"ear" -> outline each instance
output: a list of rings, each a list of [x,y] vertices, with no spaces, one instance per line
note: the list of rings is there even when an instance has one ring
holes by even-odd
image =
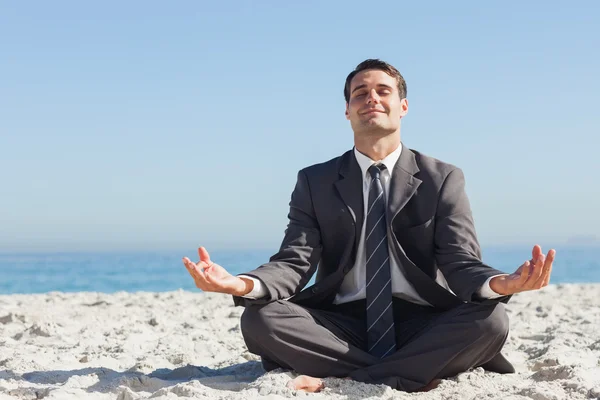
[[[401,100],[401,112],[400,116],[401,118],[405,116],[408,112],[408,100],[405,98]]]
[[[349,105],[350,104],[346,103],[345,112],[345,116],[348,121],[349,119]]]

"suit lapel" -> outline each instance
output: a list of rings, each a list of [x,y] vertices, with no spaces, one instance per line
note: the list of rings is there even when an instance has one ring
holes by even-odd
[[[358,245],[362,228],[364,218],[363,181],[362,172],[354,155],[353,151],[348,151],[342,158],[339,169],[340,179],[334,183],[343,201],[346,205],[355,223],[355,244]],[[414,194],[422,181],[414,176],[419,170],[416,162],[414,153],[404,145],[399,159],[394,168],[390,185],[390,192],[388,198],[387,216],[389,225]]]
[[[393,220],[404,207],[415,193],[422,181],[414,176],[419,170],[414,154],[411,150],[404,146],[399,159],[394,168],[390,185],[388,212],[387,216],[391,233],[395,236],[393,229]],[[421,297],[422,297],[431,304],[442,309],[449,309],[451,306],[460,304],[456,297],[444,290],[440,290],[440,286],[423,272],[419,267],[410,260],[400,243],[396,240],[391,241],[393,244],[392,251],[399,262],[399,266],[409,281],[415,288]]]
[[[400,157],[394,168],[390,184],[390,192],[388,198],[387,217],[390,224],[397,215],[407,203],[414,194],[422,181],[414,176],[419,170],[416,162],[414,153],[404,145]]]
[[[363,189],[363,182],[361,169],[354,155],[353,151],[349,151],[344,156],[341,163],[339,171],[340,176],[340,180],[336,181],[335,185],[343,201],[346,205],[354,220],[355,230],[355,244],[357,247],[362,228],[364,216]]]

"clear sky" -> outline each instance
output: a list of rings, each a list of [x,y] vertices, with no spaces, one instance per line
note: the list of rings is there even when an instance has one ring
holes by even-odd
[[[199,244],[212,248],[278,247],[286,225],[289,199],[299,169],[337,156],[352,147],[352,131],[344,115],[343,83],[347,74],[365,58],[380,58],[398,67],[408,83],[409,112],[401,125],[404,145],[463,168],[480,240],[484,245],[564,242],[575,236],[600,238],[600,114],[598,110],[600,87],[600,1],[399,2],[311,1],[196,1],[0,2],[0,251],[191,248]]]

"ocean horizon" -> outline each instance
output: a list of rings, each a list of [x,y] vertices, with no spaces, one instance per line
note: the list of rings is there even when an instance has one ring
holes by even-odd
[[[22,294],[54,292],[76,292],[85,291],[111,293],[120,291],[133,292],[143,291],[154,292],[163,292],[181,289],[192,291],[198,291],[180,259],[185,256],[194,260],[198,257],[195,249],[181,250],[144,251],[123,251],[21,252],[5,252],[0,254],[0,294]],[[551,283],[585,283],[600,282],[600,262],[598,257],[600,245],[577,246],[573,245],[553,246],[557,251],[557,258],[553,267]],[[217,249],[210,252],[213,260],[221,265],[234,275],[247,272],[268,261],[274,249]],[[530,256],[531,247],[521,246],[483,246],[483,262],[510,274]]]

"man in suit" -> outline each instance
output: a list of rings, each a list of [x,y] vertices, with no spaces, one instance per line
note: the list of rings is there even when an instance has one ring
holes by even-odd
[[[322,377],[335,376],[370,383],[382,383],[403,391],[428,390],[440,380],[478,366],[500,373],[514,372],[513,366],[499,353],[508,335],[509,324],[504,305],[514,293],[542,288],[548,284],[555,253],[553,249],[545,256],[536,244],[531,258],[510,275],[483,264],[468,200],[462,170],[403,146],[400,135],[401,119],[407,114],[406,83],[396,68],[382,61],[370,59],[360,63],[347,77],[344,89],[346,114],[354,133],[354,148],[338,158],[300,170],[291,198],[288,225],[280,250],[265,264],[246,274],[234,276],[212,261],[204,247],[199,249],[200,262],[195,263],[185,257],[183,262],[201,290],[233,294],[235,304],[245,306],[241,321],[241,328],[248,350],[261,356],[265,370],[282,367],[301,374],[289,383],[292,388],[318,392],[323,386]],[[305,287],[316,271],[315,285]]]

